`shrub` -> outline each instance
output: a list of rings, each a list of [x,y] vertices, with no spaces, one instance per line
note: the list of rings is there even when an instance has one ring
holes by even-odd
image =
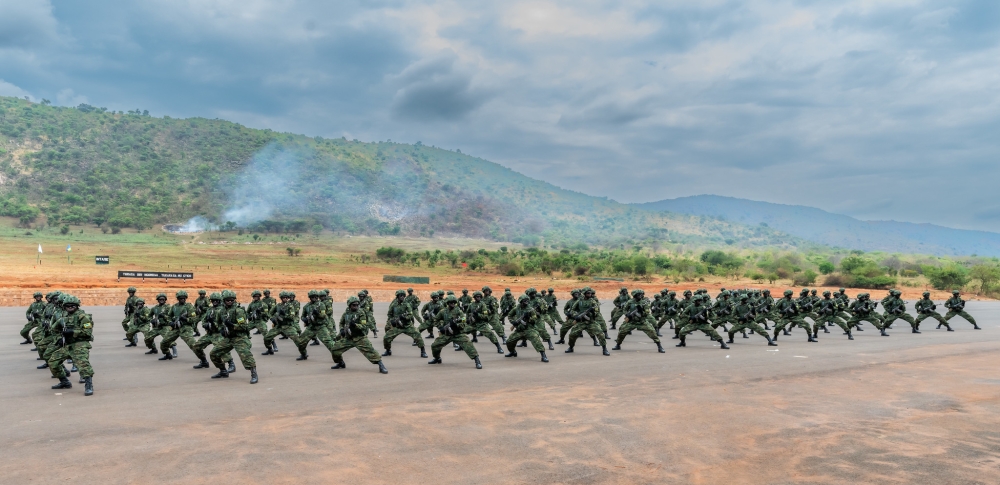
[[[828,261],[822,261],[818,266],[819,271],[824,275],[828,275],[832,273],[836,269],[832,262]]]
[[[498,267],[498,271],[502,274],[506,276],[515,277],[524,275],[524,271],[520,264],[514,261],[510,261],[502,264]]]
[[[924,273],[928,278],[935,289],[942,290],[955,289],[963,287],[969,282],[970,278],[967,269],[956,264],[951,264],[938,268],[929,266],[924,267]]]

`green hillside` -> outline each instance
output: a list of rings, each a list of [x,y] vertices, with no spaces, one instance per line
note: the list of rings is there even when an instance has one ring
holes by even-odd
[[[387,142],[366,143],[257,130],[222,120],[158,118],[139,112],[117,113],[86,105],[71,108],[48,106],[16,98],[0,97],[0,215],[18,217],[23,225],[92,224],[112,229],[145,229],[202,216],[214,224],[244,227],[250,230],[302,232],[322,228],[339,233],[477,237],[505,241],[570,245],[581,243],[602,245],[665,244],[764,246],[797,245],[802,241],[774,230],[696,216],[653,212],[563,189],[527,177],[492,162],[435,147]]]

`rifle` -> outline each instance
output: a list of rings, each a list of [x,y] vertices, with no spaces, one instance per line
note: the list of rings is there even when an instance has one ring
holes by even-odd
[[[575,315],[574,320],[581,322],[588,322],[592,320],[591,313],[595,310],[595,306],[590,306],[588,309]]]
[[[522,316],[519,320],[511,322],[515,329],[519,331],[523,330],[527,327],[528,323],[526,320],[524,315],[522,315]]]
[[[707,306],[699,306],[700,310],[694,315],[690,319],[691,322],[699,322],[703,323],[707,322],[706,312],[708,311],[709,307]]]
[[[389,322],[393,327],[400,328],[404,328],[402,321],[399,317],[393,317]]]
[[[642,313],[640,312],[638,308],[637,308],[626,314],[627,319],[628,317],[629,322],[634,322],[639,321],[642,317]]]

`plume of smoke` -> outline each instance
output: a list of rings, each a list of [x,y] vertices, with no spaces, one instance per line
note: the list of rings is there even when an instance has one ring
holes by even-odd
[[[167,228],[170,231],[176,233],[191,233],[200,232],[219,229],[218,227],[203,216],[195,216],[182,225],[172,225]]]
[[[277,213],[295,214],[304,204],[298,188],[303,176],[303,159],[312,156],[301,147],[289,149],[275,143],[271,143],[256,153],[235,180],[225,188],[229,202],[228,207],[222,214],[222,221],[231,221],[242,227],[270,218]]]

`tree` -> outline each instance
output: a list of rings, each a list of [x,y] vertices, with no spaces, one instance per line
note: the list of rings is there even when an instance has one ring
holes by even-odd
[[[836,269],[833,263],[827,260],[828,261],[823,261],[817,266],[821,274],[826,275],[830,274]]]
[[[924,267],[924,273],[928,278],[935,289],[942,290],[956,289],[964,287],[970,281],[969,271],[965,268],[956,264],[949,264],[939,268],[928,266]]]
[[[969,272],[969,278],[980,281],[979,288],[979,293],[984,294],[988,292],[1000,279],[1000,266],[981,264],[979,265],[973,266]]]

